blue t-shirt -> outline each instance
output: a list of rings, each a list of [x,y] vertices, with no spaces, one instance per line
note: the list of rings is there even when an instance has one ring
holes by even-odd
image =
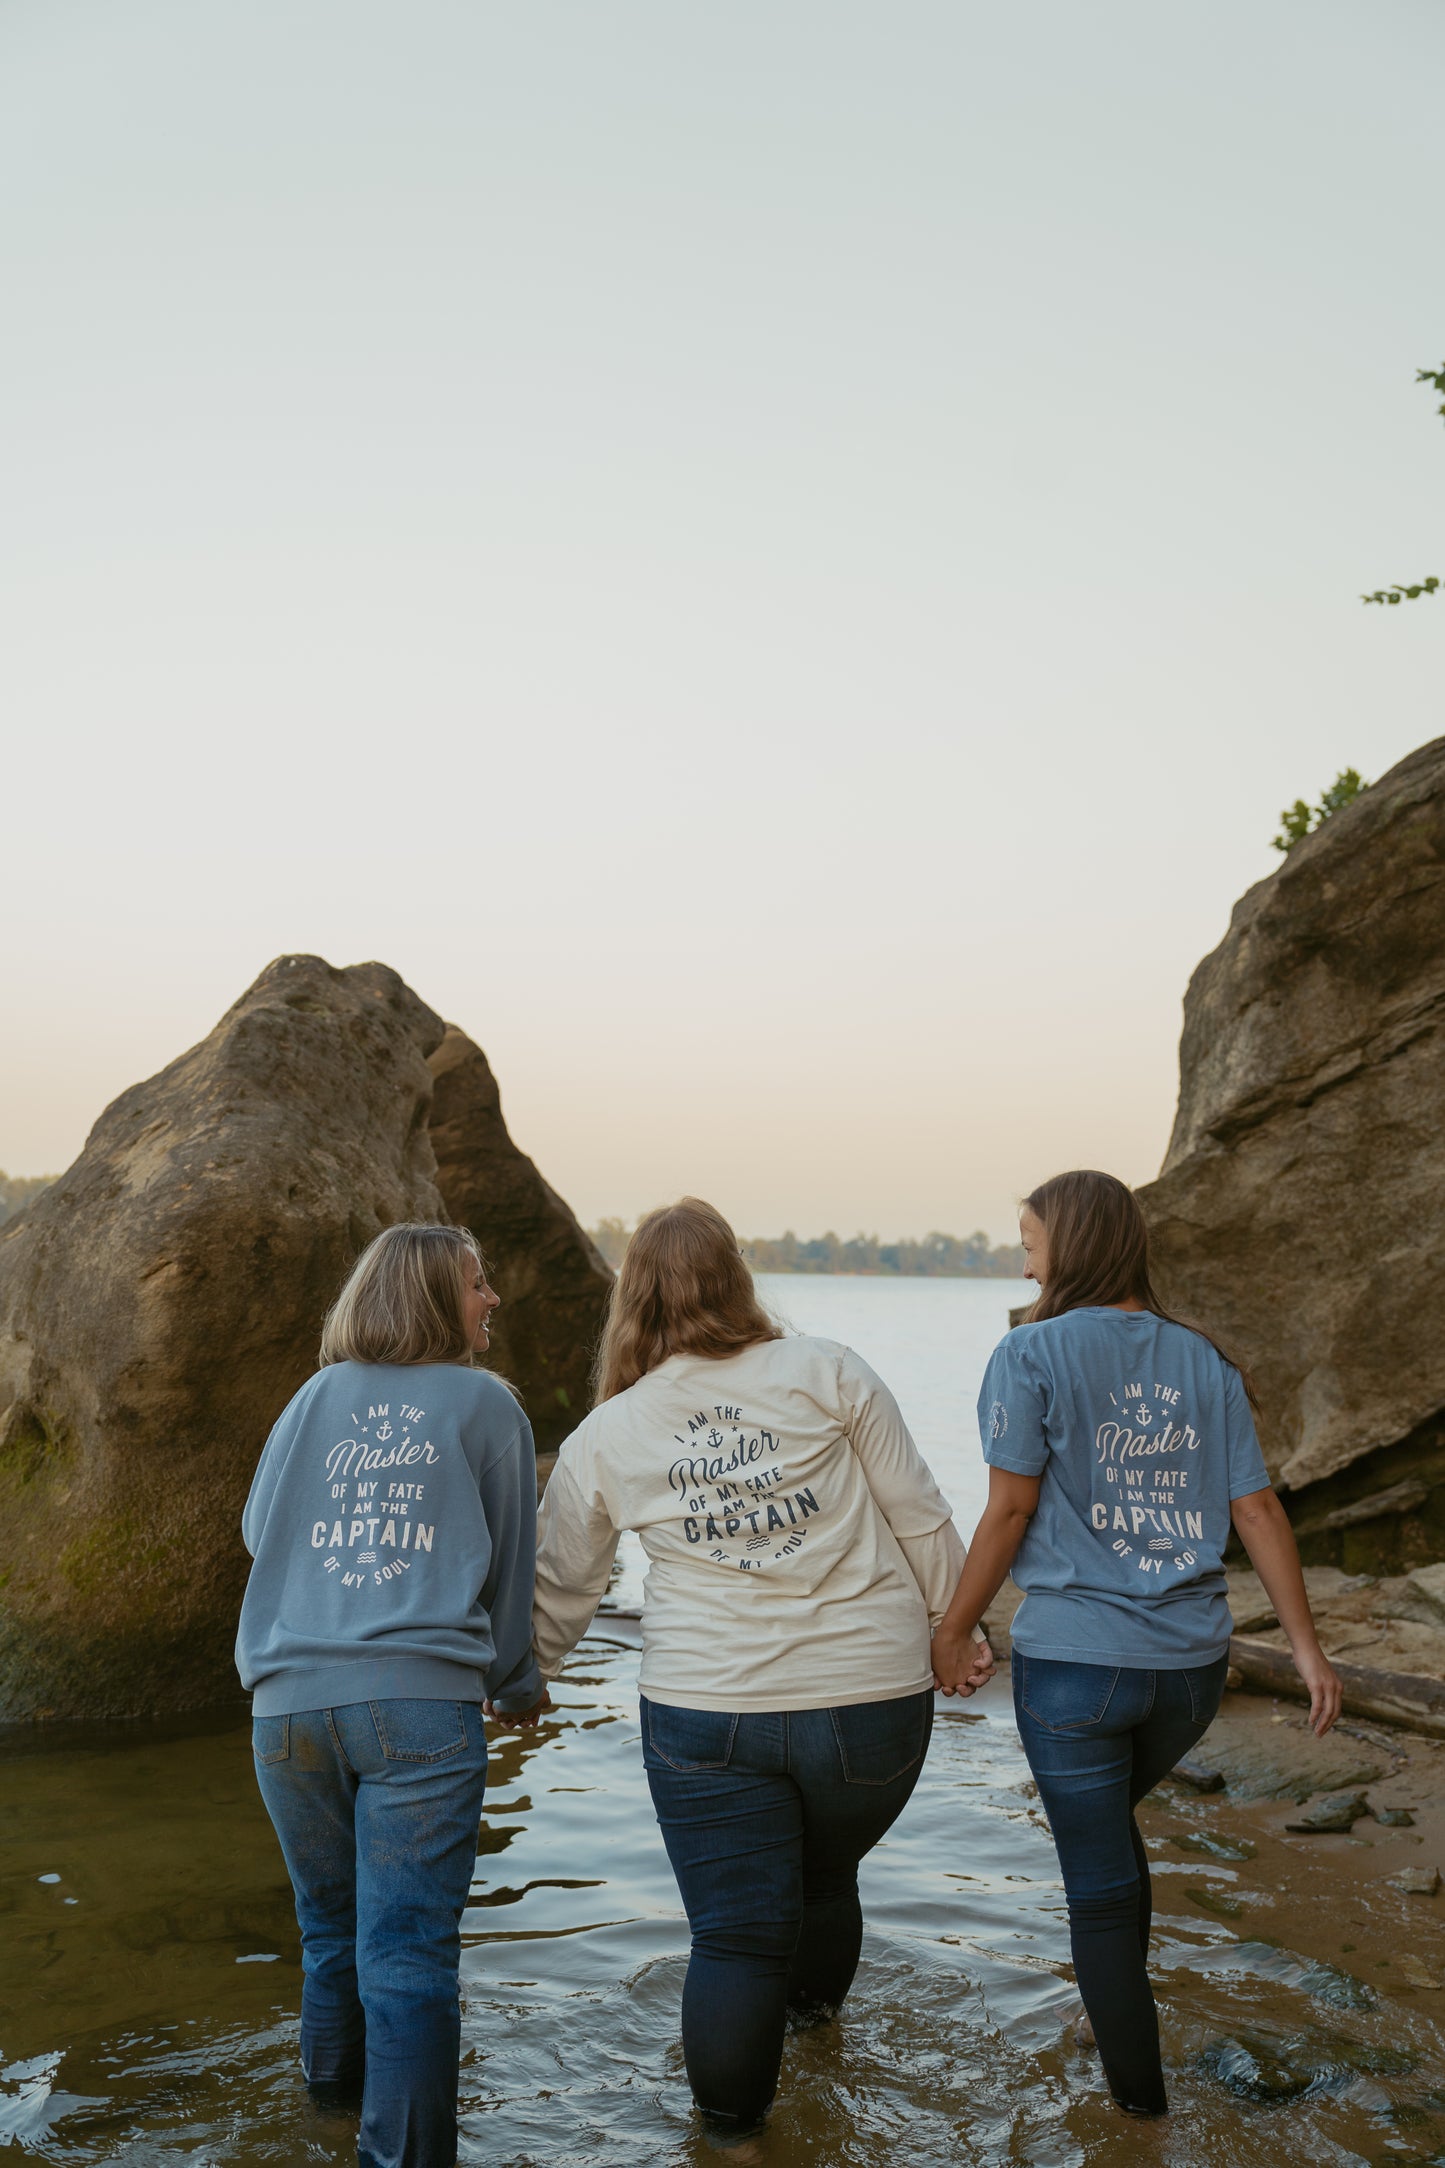
[[[1012,1569],[1025,1598],[1011,1629],[1012,1640],[1026,1656],[1148,1669],[1196,1667],[1226,1653],[1231,1627],[1222,1562],[1233,1500],[1270,1484],[1240,1376],[1202,1336],[1151,1313],[1090,1306],[1012,1330],[991,1356],[977,1404],[984,1456],[989,1465],[1041,1479],[1039,1501]]]

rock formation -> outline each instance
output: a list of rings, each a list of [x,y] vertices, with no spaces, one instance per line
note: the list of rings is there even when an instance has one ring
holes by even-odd
[[[450,1219],[473,1230],[487,1256],[493,1285],[503,1300],[492,1327],[490,1366],[519,1387],[541,1452],[554,1450],[590,1405],[588,1377],[612,1274],[568,1207],[510,1138],[501,1111],[499,1090],[483,1051],[453,1025],[429,1059],[435,1085],[429,1130],[437,1161],[436,1179]]]
[[[481,1049],[426,1007],[394,972],[374,962],[338,971],[314,956],[275,961],[201,1044],[105,1110],[75,1165],[0,1229],[0,1718],[112,1715],[183,1710],[236,1694],[231,1643],[247,1566],[238,1520],[260,1449],[278,1412],[314,1367],[321,1321],[352,1259],[382,1227],[405,1218],[471,1224],[489,1252],[504,1305],[494,1343],[497,1367],[519,1387],[542,1445],[555,1444],[588,1407],[588,1367],[611,1275],[568,1209],[506,1134],[496,1085]]]
[[[184,1709],[235,1691],[230,1649],[246,1565],[237,1522],[261,1445],[279,1409],[314,1367],[319,1324],[351,1257],[387,1222],[444,1217],[425,1123],[433,1086],[427,1062],[445,1027],[393,972],[375,963],[338,971],[312,956],[275,961],[201,1044],[106,1109],[74,1166],[0,1232],[0,1716],[93,1715]]]
[[[1265,1412],[1260,1430],[1271,1472],[1287,1491],[1307,1556],[1348,1566],[1410,1566],[1445,1554],[1445,1347],[1440,1290],[1445,1260],[1445,738],[1421,748],[1290,852],[1279,868],[1240,899],[1224,942],[1196,970],[1186,997],[1178,1114],[1161,1177],[1142,1191],[1162,1299],[1215,1334],[1252,1369]]]

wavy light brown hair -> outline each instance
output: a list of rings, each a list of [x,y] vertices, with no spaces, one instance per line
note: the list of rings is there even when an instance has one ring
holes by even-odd
[[[713,1206],[690,1196],[646,1215],[633,1233],[612,1290],[594,1372],[595,1397],[598,1402],[617,1396],[674,1354],[684,1354],[717,1360],[759,1343],[783,1337],[782,1329],[762,1306],[732,1228]]]
[[[324,1322],[319,1354],[322,1366],[349,1360],[370,1364],[471,1363],[472,1350],[463,1319],[464,1276],[475,1266],[486,1267],[478,1242],[466,1228],[422,1223],[401,1223],[382,1230],[357,1260]]]
[[[1259,1408],[1249,1373],[1207,1332],[1166,1310],[1156,1294],[1150,1276],[1147,1224],[1133,1191],[1116,1177],[1094,1170],[1074,1170],[1048,1179],[1021,1201],[1043,1224],[1048,1241],[1048,1279],[1023,1321],[1039,1322],[1081,1307],[1115,1305],[1132,1299],[1163,1320],[1183,1325],[1207,1341],[1240,1375],[1252,1407]]]

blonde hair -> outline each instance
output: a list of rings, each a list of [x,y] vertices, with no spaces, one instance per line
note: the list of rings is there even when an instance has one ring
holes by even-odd
[[[672,1355],[685,1353],[715,1360],[784,1335],[781,1328],[762,1306],[733,1230],[715,1207],[691,1197],[645,1215],[632,1235],[609,1300],[593,1381],[598,1402],[617,1396]]]
[[[472,1347],[464,1324],[462,1302],[464,1274],[471,1263],[486,1268],[478,1243],[467,1228],[404,1222],[382,1230],[357,1260],[324,1321],[319,1354],[322,1367],[347,1360],[374,1364],[471,1363]]]

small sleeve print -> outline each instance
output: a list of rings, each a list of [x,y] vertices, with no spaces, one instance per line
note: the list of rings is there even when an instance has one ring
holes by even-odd
[[[1012,1332],[995,1350],[986,1370],[978,1401],[978,1416],[984,1461],[989,1465],[1031,1477],[1041,1474],[1047,1462],[1049,1448],[1044,1426],[1044,1397],[1042,1385]]]
[[[1227,1370],[1225,1393],[1227,1450],[1230,1502],[1270,1486],[1270,1479],[1258,1440],[1248,1399],[1239,1372],[1231,1366]]]

